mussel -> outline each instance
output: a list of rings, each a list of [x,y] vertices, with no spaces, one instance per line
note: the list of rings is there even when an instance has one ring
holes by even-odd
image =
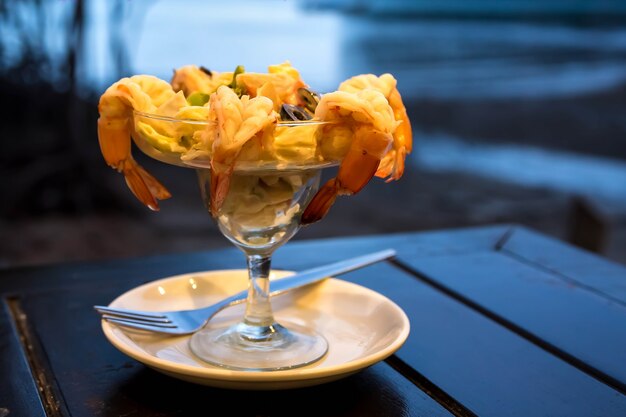
[[[280,114],[281,120],[286,121],[303,121],[312,119],[312,115],[310,114],[302,107],[288,104],[283,104],[280,110]]]
[[[319,94],[309,90],[306,88],[299,88],[297,91],[299,96],[304,104],[305,108],[312,113],[315,113],[315,110],[319,102],[320,98]]]

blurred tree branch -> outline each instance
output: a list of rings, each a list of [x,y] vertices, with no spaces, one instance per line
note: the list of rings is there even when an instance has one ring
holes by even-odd
[[[85,43],[88,22],[88,7],[93,7],[96,0],[57,1],[53,0],[0,0],[0,135],[3,139],[0,174],[12,180],[2,182],[3,203],[0,212],[4,217],[55,212],[81,212],[114,206],[116,199],[107,185],[108,172],[99,154],[95,131],[97,112],[96,104],[97,90],[84,79],[89,52]],[[111,78],[119,78],[129,72],[129,60],[120,23],[126,16],[128,2],[124,0],[110,0],[105,2],[107,10],[107,46],[113,62]]]

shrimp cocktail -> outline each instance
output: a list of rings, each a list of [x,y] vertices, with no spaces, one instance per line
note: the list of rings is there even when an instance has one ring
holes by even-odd
[[[144,153],[163,162],[196,169],[201,192],[208,211],[224,235],[246,254],[250,287],[244,317],[234,325],[208,325],[192,336],[189,343],[193,353],[206,362],[229,369],[263,371],[295,368],[315,362],[327,352],[328,344],[324,336],[306,325],[275,321],[269,298],[269,277],[272,252],[294,235],[300,226],[316,222],[324,217],[338,196],[356,194],[375,176],[395,181],[403,175],[405,155],[411,151],[412,135],[409,119],[392,75],[359,75],[343,82],[337,91],[320,95],[311,90],[289,62],[269,67],[268,73],[251,73],[238,66],[235,71],[218,73],[202,67],[188,66],[176,70],[170,83],[145,74],[121,79],[106,90],[99,102],[98,134],[102,154],[109,165],[121,172],[134,195],[151,210],[159,210],[159,201],[172,196],[165,186],[136,163],[131,154],[131,138]],[[322,168],[337,167],[336,176],[319,187]]]

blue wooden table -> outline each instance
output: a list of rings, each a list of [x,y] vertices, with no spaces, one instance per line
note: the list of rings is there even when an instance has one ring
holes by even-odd
[[[505,225],[434,232],[292,242],[276,252],[273,263],[276,268],[297,270],[388,247],[398,250],[398,258],[340,277],[376,290],[395,301],[409,316],[412,331],[405,345],[388,359],[346,379],[311,388],[263,393],[221,390],[185,383],[160,374],[118,352],[103,336],[92,305],[106,303],[130,288],[155,279],[193,271],[243,267],[243,257],[237,249],[127,260],[0,270],[0,416],[161,416],[202,415],[283,416],[569,416],[626,416],[626,268],[524,228]]]

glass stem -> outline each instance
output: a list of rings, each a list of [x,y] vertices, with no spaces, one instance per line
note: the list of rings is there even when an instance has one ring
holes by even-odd
[[[249,278],[249,283],[245,314],[240,331],[245,338],[251,340],[266,340],[271,337],[275,331],[274,326],[275,322],[269,297],[270,289],[269,279],[271,263],[271,257],[268,255],[256,255],[247,255],[247,259]]]

